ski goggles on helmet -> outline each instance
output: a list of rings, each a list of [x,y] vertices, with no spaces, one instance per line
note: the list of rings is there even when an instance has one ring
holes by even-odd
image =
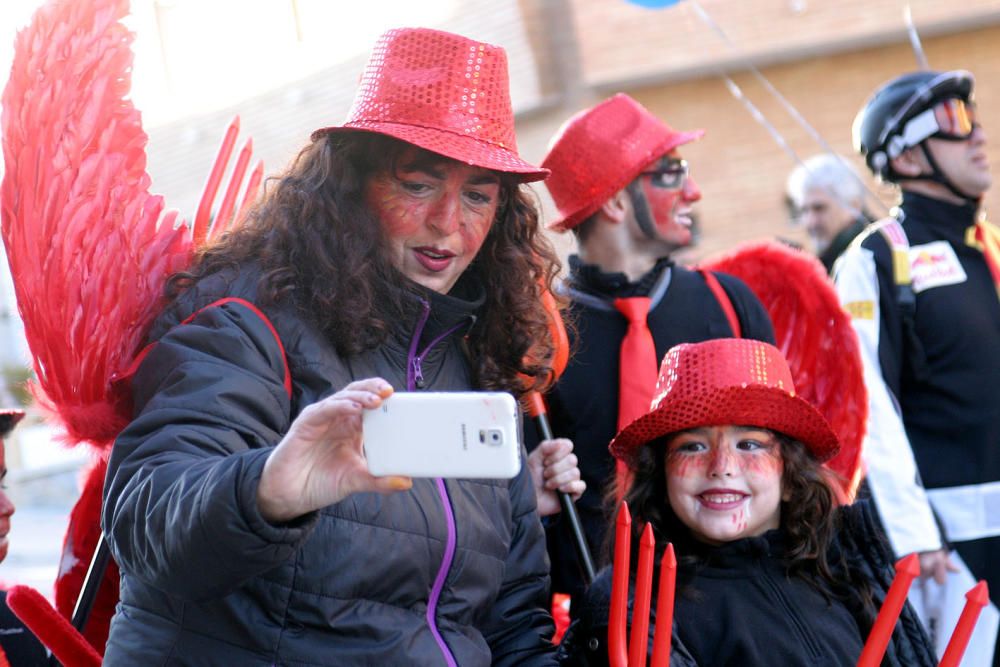
[[[963,141],[970,137],[977,123],[976,119],[975,106],[971,103],[959,98],[947,98],[913,117],[904,125],[902,133],[891,138],[888,144],[888,153],[890,158],[895,158],[906,149],[917,145],[928,138],[937,138],[950,141]]]
[[[656,163],[653,168],[640,173],[640,175],[649,176],[651,185],[658,188],[674,190],[680,190],[684,186],[689,174],[689,169],[687,161],[682,159],[668,158]]]
[[[932,108],[939,129],[933,136],[944,139],[959,140],[967,139],[971,135],[976,124],[976,118],[975,105],[958,98],[950,98],[940,102]]]

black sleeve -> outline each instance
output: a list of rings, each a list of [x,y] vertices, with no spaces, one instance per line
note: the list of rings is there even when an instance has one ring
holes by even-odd
[[[740,322],[742,330],[742,337],[775,344],[776,340],[772,323],[766,310],[759,300],[745,283],[737,277],[721,272],[714,272],[719,281],[729,298]]]
[[[893,583],[895,576],[894,556],[884,533],[874,504],[867,500],[860,500],[851,505],[838,508],[838,540],[851,566],[868,581],[875,606],[880,607]],[[922,622],[911,605],[906,601],[901,611],[889,645],[886,650],[883,664],[901,667],[933,667],[937,662],[933,647]],[[859,624],[864,635],[869,633],[873,617]]]
[[[115,560],[126,573],[182,599],[202,599],[225,595],[246,580],[272,568],[291,557],[310,532],[317,516],[311,514],[287,525],[272,525],[259,514],[255,494],[266,458],[290,426],[290,400],[285,390],[282,352],[264,321],[245,307],[231,304],[204,310],[190,323],[172,328],[149,352],[132,381],[137,416],[113,444],[105,485],[102,526]]]
[[[545,549],[545,539],[537,512],[534,489],[526,463],[523,459],[521,471],[512,481],[510,489],[513,517],[513,532],[501,588],[484,624],[483,634],[492,651],[492,665],[497,666],[525,666],[538,667],[556,664],[555,649],[550,640],[555,628],[548,610],[549,598],[549,564]]]

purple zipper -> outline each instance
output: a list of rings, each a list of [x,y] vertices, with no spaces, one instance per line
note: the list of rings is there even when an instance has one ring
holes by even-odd
[[[427,623],[449,667],[457,667],[457,663],[439,630],[436,623],[436,612],[439,599],[452,564],[457,543],[457,530],[452,506],[445,482],[441,477],[435,480],[445,512],[448,534],[445,552],[430,594],[426,611]],[[434,339],[418,354],[417,349],[422,332],[430,313],[430,304],[421,298],[423,311],[416,328],[409,349],[407,367],[407,389],[412,392],[423,383],[422,360],[431,349],[461,325],[456,325]]]
[[[431,630],[440,648],[449,667],[457,667],[457,663],[436,625],[436,610],[443,587],[451,566],[456,548],[457,537],[455,520],[444,478],[436,478],[436,483],[445,511],[448,529],[448,537],[444,556],[433,586],[426,611],[426,617]]]
[[[413,335],[409,349],[407,367],[407,390],[412,391],[416,390],[417,375],[421,383],[423,380],[421,367],[422,355],[417,355],[417,349],[423,329],[429,317],[430,311],[430,303],[421,298],[422,312]],[[426,354],[428,348],[425,348],[423,354]]]

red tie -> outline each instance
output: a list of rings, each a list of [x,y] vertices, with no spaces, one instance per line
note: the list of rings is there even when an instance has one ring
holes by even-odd
[[[657,379],[658,362],[654,342],[646,322],[651,302],[649,297],[616,298],[613,305],[629,320],[629,325],[620,347],[620,382],[618,425],[619,431],[636,419],[649,411]]]
[[[618,432],[634,420],[648,412],[655,389],[658,364],[654,342],[647,324],[647,315],[652,301],[647,297],[616,298],[613,305],[628,319],[629,325],[620,347],[619,394]],[[631,480],[629,470],[623,461],[617,460],[616,465],[618,499],[619,503]]]

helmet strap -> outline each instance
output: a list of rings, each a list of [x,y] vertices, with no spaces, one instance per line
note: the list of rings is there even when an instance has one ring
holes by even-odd
[[[632,205],[634,217],[639,228],[643,235],[650,240],[656,240],[658,237],[650,208],[646,197],[637,178],[626,185],[626,191],[629,196]]]
[[[962,191],[951,181],[940,167],[938,163],[924,141],[919,144],[919,146],[931,167],[932,173],[928,175],[922,175],[916,178],[925,178],[941,184],[958,197],[966,201],[974,203],[978,203],[981,197],[973,197]]]

